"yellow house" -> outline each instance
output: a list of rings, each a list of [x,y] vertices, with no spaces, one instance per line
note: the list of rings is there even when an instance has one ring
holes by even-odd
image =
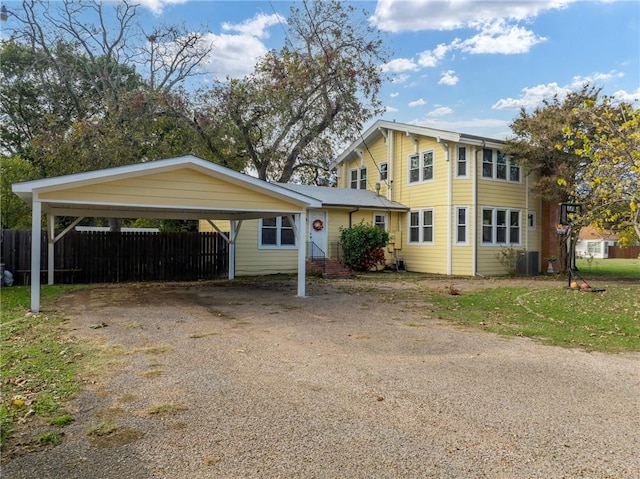
[[[405,205],[409,212],[392,216],[388,225],[394,240],[392,247],[395,257],[401,257],[409,271],[455,275],[493,275],[507,272],[496,256],[507,247],[518,250],[521,257],[520,272],[535,275],[540,269],[541,236],[540,231],[541,201],[530,188],[533,182],[522,167],[501,152],[504,141],[413,125],[378,120],[344,151],[334,163],[338,176],[338,187],[360,190],[376,191],[390,201]]]

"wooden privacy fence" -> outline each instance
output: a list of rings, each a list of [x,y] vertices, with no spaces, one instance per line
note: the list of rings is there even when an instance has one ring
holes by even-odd
[[[83,232],[71,231],[54,244],[55,283],[86,283],[148,281],[184,281],[225,277],[228,273],[228,254],[227,243],[221,235],[214,233],[185,232],[181,233],[115,232]],[[1,250],[3,267],[13,273],[16,284],[28,283],[31,266],[31,231],[3,230]],[[41,241],[41,281],[46,285],[47,275],[47,246],[46,233],[42,232]]]
[[[616,246],[609,246],[608,251],[608,258],[622,258],[633,259],[640,258],[640,246],[628,246],[624,247]]]

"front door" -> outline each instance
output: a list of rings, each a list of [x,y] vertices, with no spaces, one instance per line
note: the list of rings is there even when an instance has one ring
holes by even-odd
[[[308,254],[311,259],[328,257],[327,214],[325,211],[317,211],[309,211],[309,249]]]

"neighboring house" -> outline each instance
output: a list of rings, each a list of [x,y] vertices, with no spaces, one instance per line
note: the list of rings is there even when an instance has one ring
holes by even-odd
[[[505,247],[521,250],[527,273],[534,274],[540,271],[541,236],[540,232],[541,202],[530,187],[533,183],[522,168],[501,152],[503,141],[395,122],[377,121],[344,151],[334,162],[338,177],[338,188],[283,184],[279,186],[314,199],[322,204],[321,208],[308,209],[306,233],[308,239],[307,256],[337,258],[340,229],[362,221],[380,226],[389,232],[390,240],[387,250],[387,264],[396,265],[401,258],[408,271],[457,275],[485,275],[506,274],[506,269],[495,256]],[[259,274],[295,271],[295,243],[289,218],[277,217],[245,222],[236,242],[239,253],[236,262],[236,274]],[[201,221],[201,230],[213,228],[207,221]],[[215,225],[224,230],[224,225]]]
[[[610,246],[615,246],[618,240],[618,236],[608,231],[589,226],[581,228],[576,243],[576,257],[608,258],[608,250]]]

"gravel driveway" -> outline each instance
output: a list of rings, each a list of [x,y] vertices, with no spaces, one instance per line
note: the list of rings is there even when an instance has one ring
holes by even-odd
[[[4,463],[1,477],[10,478],[443,478],[640,478],[640,354],[602,354],[545,346],[528,339],[510,339],[458,327],[430,317],[428,283],[373,283],[354,280],[314,281],[308,285],[309,298],[295,298],[296,284],[287,280],[267,282],[104,286],[71,293],[59,304],[70,318],[68,335],[76,341],[93,342],[114,359],[106,374],[85,374],[85,387],[70,407],[76,420],[64,428],[64,443],[15,456]]]

